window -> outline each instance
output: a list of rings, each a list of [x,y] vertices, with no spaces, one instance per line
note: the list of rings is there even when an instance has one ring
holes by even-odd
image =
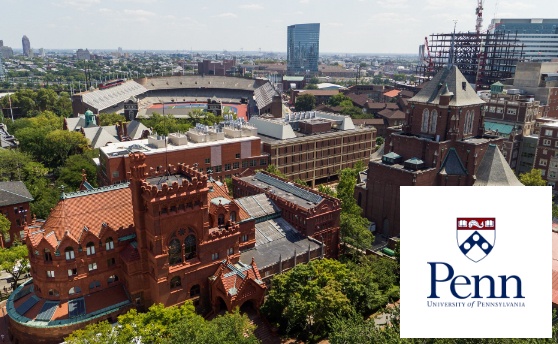
[[[52,256],[50,250],[47,248],[45,248],[44,251],[44,258],[45,262],[52,261]]]
[[[437,112],[436,110],[432,110],[430,121],[429,129],[429,133],[433,134],[436,132],[437,120]]]
[[[214,172],[218,173],[222,171],[222,165],[219,165],[214,167]]]
[[[552,137],[553,135],[553,130],[546,129],[545,132],[546,133],[543,135],[548,136]]]
[[[176,276],[172,278],[170,282],[170,288],[172,289],[177,288],[181,286],[181,281],[179,276]]]
[[[204,162],[206,163],[204,164],[210,164],[210,158],[205,158]]]
[[[119,277],[115,275],[111,275],[107,280],[107,283],[110,284],[114,282],[116,282],[120,279],[117,278]]]
[[[72,247],[67,247],[65,250],[65,254],[66,260],[70,260],[75,259],[75,255],[74,250]]]
[[[246,235],[242,235],[240,239],[241,242],[245,242],[248,241],[248,235],[244,234]]]
[[[231,164],[225,164],[225,171],[227,171],[231,170]]]
[[[88,264],[88,270],[91,271],[95,270],[97,269],[97,265],[94,261],[93,263]]]
[[[242,167],[245,168],[249,167],[248,166],[248,161],[243,161],[242,163]]]
[[[426,132],[428,131],[429,127],[429,118],[430,118],[428,109],[424,109],[423,111],[422,118],[421,132],[427,133]]]
[[[556,172],[554,171],[549,171],[549,173],[548,177],[551,178],[556,178]]]
[[[230,247],[232,248],[228,248],[227,255],[233,255],[234,253],[234,248]]]
[[[233,163],[233,169],[238,169],[240,165],[238,162],[234,162],[236,163]]]
[[[112,238],[113,237],[110,237],[106,239],[105,243],[105,247],[107,251],[110,250],[114,249],[114,242]]]
[[[94,281],[90,283],[89,287],[90,291],[92,289],[99,288],[101,285],[100,281]]]
[[[48,293],[49,296],[57,296],[55,297],[59,296],[59,292],[58,291],[54,289],[50,289]]]
[[[196,238],[194,235],[191,235],[187,236],[184,242],[185,248],[185,254],[186,260],[193,259],[196,255]]]
[[[466,114],[465,119],[464,130],[464,134],[471,134],[472,132],[473,127],[474,111],[467,111]]]
[[[86,246],[86,251],[88,256],[91,255],[95,254],[95,247],[93,242],[88,242]]]
[[[170,265],[174,265],[182,263],[181,243],[178,239],[174,238],[170,243],[168,247],[169,263]]]
[[[216,260],[219,259],[219,254],[218,252],[216,253],[212,253],[212,260]]]
[[[54,271],[50,270],[52,271],[47,271],[47,277],[50,278],[54,278],[55,276],[55,275]]]
[[[260,166],[263,166],[267,165],[267,159],[260,159]]]
[[[517,109],[513,108],[508,108],[507,110],[507,114],[510,115],[516,115],[517,111]]]
[[[69,277],[77,275],[77,268],[72,268],[74,269],[68,269],[68,276],[71,276]]]
[[[69,295],[72,295],[81,293],[81,288],[77,286],[75,287],[70,288],[69,293]]]
[[[200,294],[200,286],[196,284],[197,285],[192,286],[190,290],[190,297],[192,297],[196,296]]]
[[[115,265],[115,258],[109,258],[111,259],[107,259],[107,266],[110,267]]]
[[[496,112],[496,107],[494,106],[490,106],[488,111],[493,113]]]
[[[504,112],[502,107],[497,107],[496,109],[496,113],[499,113],[500,114]]]
[[[541,170],[541,175],[543,178],[546,174],[546,170]]]
[[[119,176],[119,171],[113,171],[112,173],[112,177],[114,178],[118,178]]]
[[[232,222],[236,222],[236,212],[234,211],[233,210],[230,214],[230,221]]]
[[[249,165],[250,163],[250,167],[255,167],[257,162],[256,160],[250,160]]]
[[[240,153],[236,153],[235,156],[236,159],[240,159],[241,156]]]
[[[547,166],[547,159],[540,159],[539,161],[539,165],[543,166]]]
[[[543,146],[550,146],[551,144],[551,140],[547,139],[544,139],[543,142]]]

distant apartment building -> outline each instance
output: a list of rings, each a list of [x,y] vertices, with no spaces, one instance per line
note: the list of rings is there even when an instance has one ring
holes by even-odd
[[[350,117],[336,114],[314,111],[289,114],[280,119],[269,117],[251,117],[250,124],[256,127],[263,146],[263,153],[269,154],[270,164],[274,165],[288,178],[292,180],[299,179],[308,183],[313,187],[317,184],[335,180],[340,170],[352,166],[359,161],[368,161],[375,145],[376,129],[368,127],[355,127]]]
[[[541,170],[542,177],[547,181],[548,185],[551,185],[555,190],[558,179],[558,122],[550,122],[541,125],[539,138],[535,156],[534,168]]]
[[[127,171],[130,165],[129,157],[132,152],[141,152],[145,154],[148,169],[158,171],[163,169],[169,164],[183,163],[206,173],[210,173],[214,179],[221,180],[239,174],[247,168],[258,169],[266,169],[268,164],[268,155],[261,152],[261,140],[256,135],[256,128],[249,125],[239,125],[240,122],[231,121],[218,127],[199,126],[185,133],[171,133],[167,137],[155,135],[149,136],[147,139],[109,144],[100,148],[99,169],[98,178],[101,185],[109,185],[128,181]]]
[[[27,57],[30,57],[31,55],[31,47],[29,39],[25,34],[22,38],[22,43],[23,55]]]
[[[539,136],[532,134],[534,135],[524,136],[520,145],[518,161],[516,172],[518,175],[523,173],[527,173],[532,170],[534,165],[536,152]]]
[[[558,58],[558,19],[537,19],[513,18],[499,19],[492,19],[491,26],[491,32],[501,32],[513,34],[517,34],[517,38],[523,45],[524,59],[527,61],[536,61],[543,62]]]
[[[221,60],[217,61],[213,60],[203,60],[202,62],[198,62],[198,75],[208,75],[223,76],[227,75],[227,71],[229,71],[233,69],[236,63],[236,60]]]
[[[84,49],[78,49],[76,52],[76,58],[79,60],[89,60],[91,59],[91,55],[88,49],[82,50]]]
[[[1,46],[0,49],[0,57],[2,57],[4,59],[8,59],[13,57],[14,53],[12,48],[7,46]]]
[[[320,25],[319,23],[311,23],[309,24],[298,24],[287,26],[287,72],[291,75],[305,75],[308,73],[318,73],[319,47]]]

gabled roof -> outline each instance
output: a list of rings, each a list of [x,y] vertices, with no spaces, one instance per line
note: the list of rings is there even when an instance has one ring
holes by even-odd
[[[489,144],[485,154],[479,165],[476,175],[476,180],[472,186],[524,186],[517,178],[502,154],[495,144]]]
[[[449,68],[443,68],[413,97],[408,101],[429,104],[440,104],[440,95],[444,94],[447,91],[453,93],[448,106],[463,106],[479,104],[485,104],[476,93],[460,71],[456,66],[452,66]]]
[[[455,149],[456,148],[450,148],[441,166],[439,173],[445,175],[457,175],[466,176],[468,173],[464,166]]]
[[[8,181],[6,182],[0,182],[0,206],[7,206],[17,204],[30,202],[34,200],[32,196],[27,189],[24,183],[20,181]]]

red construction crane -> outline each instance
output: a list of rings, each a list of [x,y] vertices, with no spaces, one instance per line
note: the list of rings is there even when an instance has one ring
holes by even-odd
[[[429,38],[425,37],[425,42],[424,46],[425,54],[424,63],[427,68],[427,72],[433,72],[433,69],[434,65],[431,57],[430,50],[428,44],[428,39]]]
[[[482,20],[483,6],[483,0],[477,0],[476,17],[477,15],[476,22],[476,31],[477,35],[480,34],[480,33],[482,29],[482,24],[483,18]]]

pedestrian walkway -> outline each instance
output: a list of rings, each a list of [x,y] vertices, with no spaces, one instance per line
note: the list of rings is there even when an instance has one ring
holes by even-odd
[[[4,302],[0,302],[0,336],[4,334],[4,340],[3,342],[0,338],[0,344],[10,344],[12,343],[9,338],[8,331],[8,325],[7,312],[5,307],[6,301],[2,301]]]

